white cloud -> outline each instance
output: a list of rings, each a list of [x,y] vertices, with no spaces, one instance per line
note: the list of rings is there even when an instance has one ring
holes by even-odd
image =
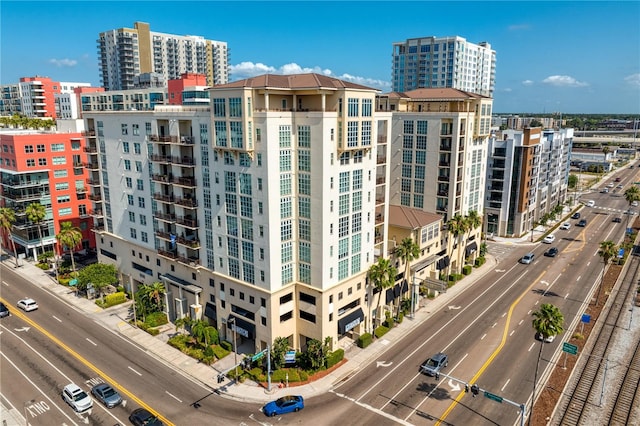
[[[512,92],[512,88],[505,88],[501,90],[504,92],[508,92],[506,93],[511,92]]]
[[[528,24],[513,24],[508,26],[508,30],[511,31],[529,30],[532,27]]]
[[[531,80],[524,80],[523,82],[522,80],[522,85],[526,86],[530,86],[534,84],[535,83]]]
[[[230,71],[233,80],[238,80],[248,78],[267,73],[284,75],[306,73],[315,73],[324,75],[379,89],[383,91],[389,91],[391,87],[391,82],[364,77],[355,76],[348,74],[336,75],[329,69],[324,69],[318,66],[312,67],[303,67],[295,63],[291,63],[283,65],[278,68],[260,63],[247,62],[243,62],[239,64],[230,66]]]
[[[581,82],[570,76],[562,75],[554,75],[546,78],[541,82],[548,84],[559,87],[584,87],[589,85],[585,82]]]
[[[76,65],[77,61],[75,60],[66,58],[62,59],[57,59],[53,58],[49,60],[49,64],[50,63],[58,67],[72,67]]]
[[[635,73],[637,74],[632,74],[624,78],[625,82],[626,82],[630,85],[637,88],[640,88],[640,73]]]

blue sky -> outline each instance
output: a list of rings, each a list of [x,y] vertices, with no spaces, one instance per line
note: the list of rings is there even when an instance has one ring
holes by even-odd
[[[319,72],[378,88],[383,92],[390,91],[392,43],[416,37],[459,35],[474,43],[488,41],[497,52],[496,86],[493,112],[640,113],[640,1],[598,2],[587,1],[561,2],[549,1],[531,2],[517,1],[477,2],[395,1],[286,2],[206,1],[183,2],[173,1],[41,1],[37,2],[0,0],[0,84],[16,83],[20,77],[40,75],[59,81],[81,81],[99,85],[99,79],[96,41],[100,32],[121,27],[132,27],[135,21],[149,22],[152,31],[182,35],[191,34],[228,42],[233,80],[265,73]]]

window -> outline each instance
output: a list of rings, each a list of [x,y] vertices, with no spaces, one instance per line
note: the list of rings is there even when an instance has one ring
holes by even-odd
[[[38,165],[41,166],[46,166],[47,164],[47,159],[45,158],[39,158],[38,161]]]
[[[137,154],[141,154],[141,147],[140,143],[134,143],[134,153]]]
[[[242,105],[241,98],[230,98],[229,101],[229,116],[232,117],[242,117]]]
[[[132,134],[136,136],[139,136],[139,124],[132,124]]]
[[[33,159],[27,159],[26,162],[27,167],[35,167],[35,160]]]
[[[129,213],[128,211],[129,220],[130,222],[134,222],[135,224],[135,213],[130,211]]]
[[[128,135],[128,125],[126,124],[121,124],[121,134],[124,135]]]
[[[139,221],[141,225],[146,226],[147,224],[147,222],[146,215],[139,214]]]
[[[44,144],[38,144],[36,148],[37,148],[37,152],[40,153],[44,153],[46,151],[45,146]]]
[[[132,182],[132,178],[128,177],[125,178],[125,183],[127,188],[131,188],[133,187]]]
[[[128,204],[129,205],[133,206],[134,204],[134,199],[133,195],[128,194],[127,196]]]
[[[130,149],[129,142],[124,141],[122,142],[123,152],[125,153],[129,153],[130,151]]]
[[[131,238],[136,239],[137,239],[137,230],[134,228],[130,228],[130,234]]]
[[[144,184],[142,179],[137,179],[137,189],[142,191],[143,189],[144,191]]]
[[[138,206],[141,208],[145,208],[145,199],[142,197],[138,197]]]
[[[136,172],[142,172],[142,162],[140,161],[135,161],[135,168]]]
[[[33,145],[25,145],[24,147],[25,153],[32,153],[34,152],[34,148]]]
[[[348,98],[348,116],[351,117],[356,117],[358,116],[359,104],[359,99],[357,98]]]
[[[131,161],[127,159],[125,159],[124,162],[124,166],[125,170],[130,171],[131,169]]]

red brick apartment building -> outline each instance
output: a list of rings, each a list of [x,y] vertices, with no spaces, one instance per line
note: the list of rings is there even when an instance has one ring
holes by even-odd
[[[83,237],[81,244],[74,250],[79,251],[95,248],[95,238],[92,231],[91,202],[89,198],[87,172],[82,161],[86,156],[83,133],[71,133],[46,132],[29,130],[0,129],[0,206],[13,208],[17,216],[12,232],[18,254],[36,258],[41,246],[47,251],[57,249],[60,255],[63,249],[58,246],[55,236],[59,233],[62,222],[70,221],[82,231]],[[26,206],[35,202],[44,205],[47,213],[41,226],[42,242],[37,226],[28,220],[25,213]],[[3,246],[8,247],[8,241],[3,241]]]

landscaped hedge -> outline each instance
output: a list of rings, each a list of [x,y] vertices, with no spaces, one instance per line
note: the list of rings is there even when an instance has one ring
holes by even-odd
[[[104,301],[98,299],[94,302],[99,306],[103,308],[107,308],[123,303],[127,301],[126,294],[123,292],[117,292],[104,296]]]
[[[230,352],[233,350],[233,346],[230,342],[226,341],[221,341],[220,344],[220,346]]]
[[[483,265],[486,261],[486,258],[482,256],[475,259],[475,267],[479,267]]]
[[[344,350],[340,348],[330,354],[327,358],[327,368],[331,368],[332,367],[341,361],[344,357]]]
[[[361,348],[365,348],[371,344],[373,340],[373,336],[369,333],[365,333],[361,335],[360,335],[357,340],[356,342],[357,346]]]
[[[221,359],[229,355],[230,351],[220,346],[214,345],[216,346],[212,346],[214,355],[217,357],[215,358]]]
[[[154,336],[158,335],[159,334],[159,330],[155,328],[151,328],[148,324],[138,320],[137,323],[138,328],[139,328]]]
[[[467,275],[471,274],[472,268],[472,266],[470,265],[464,265],[463,268],[463,275]]]
[[[379,338],[385,335],[389,330],[389,328],[383,325],[381,325],[375,329],[374,333],[377,338]]]
[[[404,317],[404,313],[402,312],[400,312],[397,317],[396,321],[398,324],[402,323]]]
[[[157,327],[168,323],[167,315],[163,312],[153,312],[146,315],[145,320],[146,324],[150,327]]]

